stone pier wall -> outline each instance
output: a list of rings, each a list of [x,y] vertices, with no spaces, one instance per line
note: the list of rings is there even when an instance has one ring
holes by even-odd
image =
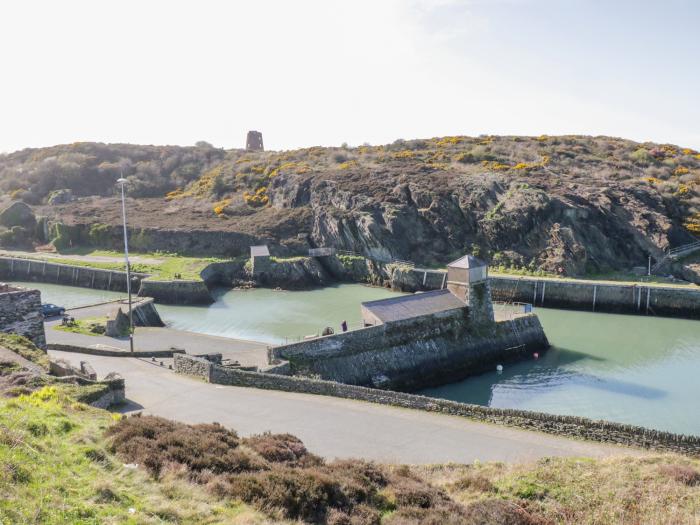
[[[621,284],[603,284],[591,282],[556,280],[529,278],[492,277],[490,281],[493,301],[514,301],[531,303],[536,306],[603,312],[667,316],[700,319],[700,288],[668,287]]]
[[[152,297],[157,303],[172,304],[212,304],[214,300],[207,286],[204,281],[178,280],[167,281],[161,280],[146,279],[141,281],[138,296]]]
[[[41,295],[39,291],[3,285],[4,289],[0,293],[0,331],[21,335],[28,338],[38,347],[45,348],[46,342],[41,305]]]
[[[30,281],[91,288],[121,292],[127,292],[126,277],[126,272],[67,265],[45,261],[7,257],[0,257],[0,279],[5,280]],[[148,275],[132,272],[132,289],[135,294],[138,290],[141,282]]]
[[[516,277],[493,276],[489,278],[492,300],[497,301],[530,303],[537,306],[600,312],[663,316],[696,319],[700,319],[700,287],[647,286],[643,284],[625,284],[603,283],[559,279],[539,279],[535,277]],[[441,289],[443,272],[428,272],[418,269],[412,269],[393,276],[399,280],[391,283],[393,288],[408,292]]]
[[[700,437],[682,435],[635,426],[574,416],[556,415],[522,410],[493,408],[394,391],[369,388],[309,378],[252,372],[226,368],[193,356],[179,354],[174,356],[174,368],[176,372],[195,376],[211,383],[336,397],[457,416],[497,424],[535,430],[547,433],[608,443],[655,449],[700,456]]]
[[[528,354],[548,347],[548,342],[536,315],[521,316],[515,320],[476,326],[470,322],[468,307],[437,313],[276,347],[271,350],[273,358],[289,361],[291,374],[319,378],[351,384],[378,386],[399,390],[413,390],[460,380],[470,375],[480,373],[499,363],[519,359]]]

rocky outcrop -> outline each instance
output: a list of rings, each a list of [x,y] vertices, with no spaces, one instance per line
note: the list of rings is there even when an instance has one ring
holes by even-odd
[[[316,258],[308,257],[296,257],[288,259],[272,259],[269,270],[260,274],[249,276],[251,280],[255,279],[259,285],[269,287],[279,287],[285,289],[302,289],[326,285],[334,282],[334,279]]]

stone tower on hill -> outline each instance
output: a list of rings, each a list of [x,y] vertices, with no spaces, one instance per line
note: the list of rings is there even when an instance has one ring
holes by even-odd
[[[264,151],[262,133],[258,131],[248,131],[247,135],[246,144],[246,151]]]

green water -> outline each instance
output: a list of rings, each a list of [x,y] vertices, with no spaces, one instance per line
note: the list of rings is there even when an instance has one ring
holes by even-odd
[[[27,288],[39,289],[41,292],[42,303],[53,303],[62,306],[67,309],[110,301],[126,297],[126,293],[99,290],[77,287],[43,283],[14,281],[13,284]]]
[[[396,296],[394,292],[385,289],[354,284],[345,284],[321,289],[290,292],[261,289],[236,291],[232,290],[218,290],[214,292],[216,302],[208,307],[176,306],[158,305],[158,310],[169,325],[179,329],[201,332],[209,334],[274,343],[297,340],[307,335],[319,334],[327,325],[340,332],[340,323],[345,320],[352,329],[358,327],[361,321],[360,302]]]
[[[493,372],[422,392],[427,395],[497,407],[517,408],[611,420],[677,432],[700,435],[700,322],[661,318],[590,313],[547,309],[536,309],[552,346],[537,359],[506,365],[502,373]],[[391,291],[359,285],[341,285],[322,289],[299,292],[277,292],[265,289],[246,291],[215,291],[216,302],[209,307],[157,306],[164,320],[172,327],[223,336],[250,339],[273,343],[320,332],[326,325],[338,329],[342,319],[352,325],[360,322],[359,302],[393,296]],[[123,294],[63,286],[27,283],[42,290],[43,300],[67,306],[93,303],[123,296]]]
[[[496,407],[524,409],[610,420],[677,432],[700,435],[700,410],[697,405],[700,394],[700,322],[675,319],[565,311],[541,308],[536,310],[552,347],[538,358],[506,366],[501,374],[495,371],[455,383],[421,392],[426,395]]]

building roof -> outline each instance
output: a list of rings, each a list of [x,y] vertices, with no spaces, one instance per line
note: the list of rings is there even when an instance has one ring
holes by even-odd
[[[466,255],[448,264],[448,267],[463,268],[467,269],[488,266],[485,262],[471,255]]]
[[[448,290],[444,289],[423,293],[419,293],[381,300],[371,301],[362,303],[362,306],[383,322],[396,321],[463,307],[467,305]]]
[[[251,246],[250,249],[250,253],[252,257],[259,256],[269,256],[270,254],[269,250],[267,246],[268,245],[259,245],[257,246]]]

